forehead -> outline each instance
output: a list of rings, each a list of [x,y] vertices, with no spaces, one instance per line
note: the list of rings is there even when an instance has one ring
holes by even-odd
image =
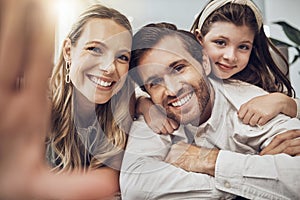
[[[223,36],[230,37],[236,40],[248,41],[252,41],[254,38],[255,34],[253,30],[249,27],[245,25],[240,26],[236,26],[236,25],[230,22],[215,22],[214,24],[213,22],[208,33],[209,34],[216,36]]]
[[[131,43],[132,37],[130,32],[124,27],[118,24],[114,21],[110,19],[104,19],[95,18],[88,20],[84,27],[83,31],[80,37],[81,42],[96,41],[111,41],[117,45],[120,42],[125,43],[123,42],[130,43]]]
[[[139,62],[138,70],[140,75],[143,80],[147,80],[151,76],[160,76],[170,72],[170,68],[172,64],[179,61],[191,64],[196,69],[194,70],[199,70],[201,67],[200,63],[194,59],[192,55],[187,51],[180,39],[174,36],[168,36],[163,38],[160,42],[155,45],[143,55]]]
[[[163,38],[160,41],[144,54],[139,63],[140,65],[153,64],[158,64],[163,65],[168,67],[169,63],[176,61],[174,60],[184,59],[188,61],[189,61],[193,58],[192,57],[188,51],[187,51],[183,45],[182,41],[178,38],[174,36],[167,36]]]

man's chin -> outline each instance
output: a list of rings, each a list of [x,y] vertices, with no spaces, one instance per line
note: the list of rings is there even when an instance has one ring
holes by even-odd
[[[169,113],[167,114],[168,118],[172,119],[178,123],[179,124],[186,125],[192,122],[188,119],[185,119],[184,117],[176,115],[173,113]]]

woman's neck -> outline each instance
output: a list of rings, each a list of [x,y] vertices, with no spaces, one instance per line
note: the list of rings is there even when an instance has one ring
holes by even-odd
[[[74,107],[75,108],[74,111],[75,122],[78,123],[77,126],[79,125],[80,127],[85,128],[93,124],[97,117],[96,110],[95,111],[96,105],[96,104],[90,101],[79,91],[75,89],[74,92],[74,97],[73,101]]]

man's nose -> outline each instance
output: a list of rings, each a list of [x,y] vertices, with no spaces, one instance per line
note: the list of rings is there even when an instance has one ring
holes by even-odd
[[[171,96],[176,96],[176,95],[181,88],[181,85],[178,79],[176,81],[175,77],[167,76],[166,75],[164,79],[165,85],[165,89],[166,89],[165,91],[166,95]]]

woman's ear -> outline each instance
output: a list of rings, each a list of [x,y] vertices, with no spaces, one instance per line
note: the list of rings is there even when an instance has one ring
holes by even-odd
[[[211,67],[212,64],[210,59],[205,51],[203,49],[203,60],[202,65],[206,75],[208,76],[211,72],[211,69],[212,65]]]
[[[64,41],[63,46],[63,54],[65,61],[69,61],[71,58],[71,48],[72,44],[70,39],[68,38],[67,37]]]
[[[195,35],[198,41],[202,46],[203,44],[203,37],[199,29],[196,29],[195,31]]]

